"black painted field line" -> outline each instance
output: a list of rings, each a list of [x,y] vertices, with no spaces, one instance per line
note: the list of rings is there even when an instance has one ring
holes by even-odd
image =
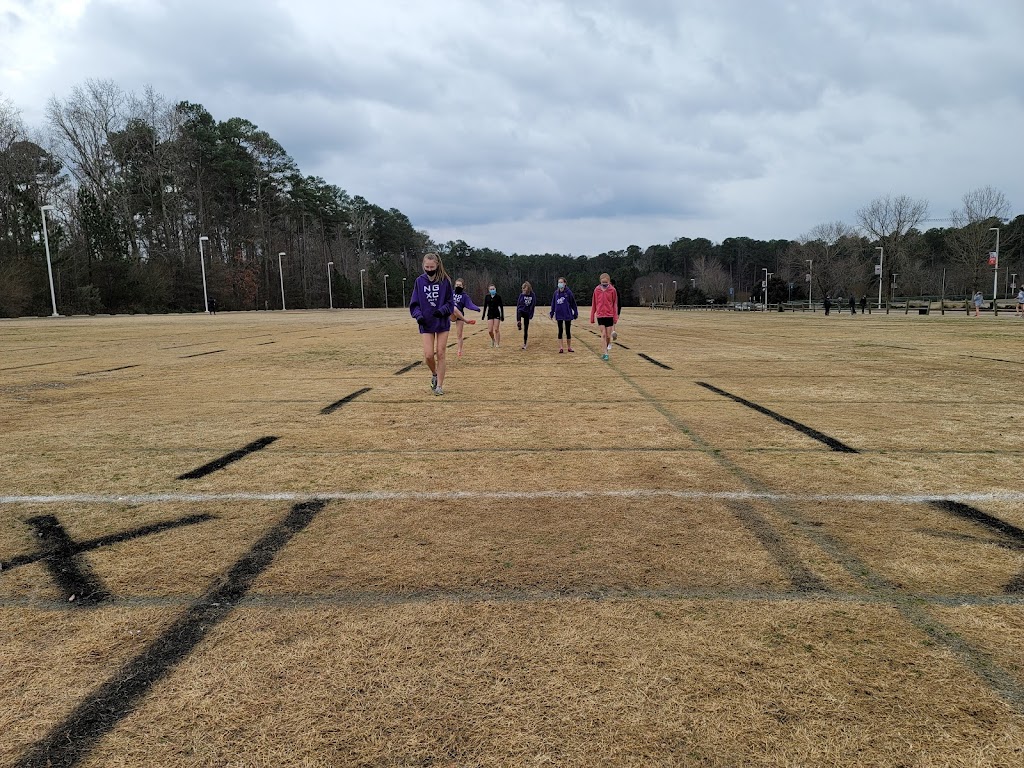
[[[1009,539],[1018,547],[1024,543],[1024,530],[974,507],[965,503],[949,500],[937,500],[929,502],[931,506],[952,515],[984,527]],[[1024,570],[1014,576],[1003,589],[1006,594],[1015,594],[1024,592]]]
[[[667,370],[673,370],[671,367],[643,353],[638,353],[638,356],[657,366]]]
[[[76,374],[78,377],[95,375],[103,373],[112,372],[134,368],[141,366],[138,364],[129,365],[121,366],[109,369],[99,370],[100,371],[85,372]]]
[[[263,449],[277,440],[278,436],[265,436],[237,450],[231,452],[215,460],[184,474],[178,476],[178,480],[198,479],[213,473],[241,459],[250,454]]]
[[[79,542],[72,541],[70,548],[73,554],[78,554],[114,544],[128,541],[133,539],[215,519],[211,514],[203,513],[188,516],[174,520],[151,524],[119,533]],[[5,562],[0,562],[0,572],[36,562],[48,557],[48,553],[44,551],[30,555],[19,556]]]
[[[268,341],[270,342],[259,343],[255,346],[263,346],[278,343],[275,341]]]
[[[422,364],[423,360],[419,360],[395,372],[394,375],[401,375]]]
[[[371,388],[365,387],[342,398],[321,409],[320,413],[324,415],[329,415],[345,404],[370,391],[371,391]]]
[[[1004,521],[967,504],[950,500],[938,500],[929,502],[931,506],[953,515],[981,525],[995,531],[1020,543],[1024,543],[1024,530],[1010,523]]]
[[[697,381],[696,384],[711,391],[759,412],[816,440],[828,446],[832,451],[857,454],[857,450],[821,432],[801,423],[777,413],[765,407],[704,382]]]
[[[30,518],[26,521],[34,529],[36,534],[42,541],[41,561],[68,601],[75,601],[76,605],[93,606],[110,599],[110,594],[86,562],[78,557],[74,542],[66,532],[55,516],[43,515]]]
[[[992,358],[980,356],[970,355],[965,355],[964,357],[981,360],[991,361],[995,362],[1008,363],[1017,365],[1024,364],[1018,360],[1013,360]]]
[[[623,349],[630,350],[630,347],[627,346],[616,341],[612,343]]]
[[[180,662],[187,658],[206,636],[229,616],[250,590],[254,582],[271,564],[276,555],[299,533],[309,525],[326,504],[322,499],[295,504],[286,517],[269,531],[238,560],[223,577],[158,637],[109,679],[92,692],[66,719],[51,729],[47,735],[28,750],[16,764],[18,768],[71,767],[86,759],[98,742],[136,709],[154,685],[167,677]]]
[[[210,355],[226,351],[222,349],[193,354],[182,356],[178,359],[185,359],[192,358],[200,356]]]
[[[12,367],[0,368],[0,371],[6,371],[45,366],[95,359],[95,355],[88,357],[78,358],[67,360],[63,360],[15,366]]]

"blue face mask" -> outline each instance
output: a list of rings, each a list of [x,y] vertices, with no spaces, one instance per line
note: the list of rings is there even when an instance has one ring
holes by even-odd
[[[560,290],[564,289],[566,284],[562,282],[560,282],[558,283],[558,287]]]
[[[489,293],[492,297],[496,295],[496,289],[491,289],[490,288]]]

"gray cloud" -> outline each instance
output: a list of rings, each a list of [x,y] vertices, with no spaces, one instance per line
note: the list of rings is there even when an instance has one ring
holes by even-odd
[[[303,168],[384,206],[401,208],[420,228],[511,251],[538,248],[578,253],[687,236],[795,237],[821,221],[847,219],[870,198],[893,191],[931,198],[935,212],[949,210],[967,189],[992,183],[1021,205],[1024,185],[1011,170],[1024,160],[1017,135],[1024,112],[1024,58],[1016,38],[1024,23],[1024,6],[1013,0],[995,0],[981,8],[965,0],[919,3],[905,0],[676,3],[669,0],[599,0],[585,4],[553,0],[438,0],[429,4],[392,0],[360,5],[298,0],[285,4],[156,0],[143,4],[91,0],[81,18],[54,41],[52,65],[16,92],[20,107],[29,93],[41,102],[89,76],[111,78],[130,90],[151,83],[169,99],[201,102],[219,119],[244,116],[276,136]]]

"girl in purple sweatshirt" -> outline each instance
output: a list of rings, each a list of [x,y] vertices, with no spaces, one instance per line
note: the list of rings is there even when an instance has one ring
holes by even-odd
[[[571,337],[571,324],[573,320],[578,319],[578,308],[571,290],[567,286],[565,277],[559,277],[557,289],[552,298],[550,317],[558,322],[559,353],[565,352],[562,345],[563,329],[567,340],[569,352],[573,352]]]
[[[527,349],[528,342],[529,324],[534,315],[536,301],[536,297],[532,290],[531,284],[527,281],[522,284],[522,291],[518,298],[517,305],[517,328],[523,330],[523,341],[522,350]]]
[[[461,359],[463,352],[463,336],[465,323],[475,324],[475,320],[467,319],[463,313],[467,310],[481,311],[480,307],[476,305],[465,290],[463,280],[460,278],[455,280],[454,289],[454,306],[452,318],[456,322],[457,340],[457,356]]]
[[[446,345],[451,323],[450,317],[455,307],[453,287],[439,255],[435,253],[427,253],[423,259],[424,273],[415,279],[409,306],[411,316],[417,321],[422,342],[424,358],[431,371],[431,389],[437,395],[442,395],[446,366]]]

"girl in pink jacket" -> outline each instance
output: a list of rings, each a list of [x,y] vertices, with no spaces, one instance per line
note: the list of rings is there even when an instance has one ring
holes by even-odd
[[[618,322],[618,298],[616,290],[610,283],[610,276],[603,272],[600,276],[600,285],[595,288],[591,304],[590,323],[594,323],[596,318],[601,330],[602,348],[602,360],[609,361],[609,352],[611,348],[611,335],[613,327]]]

